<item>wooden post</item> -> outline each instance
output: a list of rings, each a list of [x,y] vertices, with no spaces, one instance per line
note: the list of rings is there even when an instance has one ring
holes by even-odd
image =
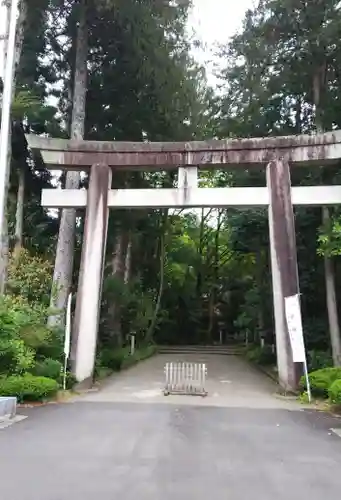
[[[267,167],[267,184],[269,191],[269,225],[274,308],[276,340],[279,383],[285,391],[295,391],[298,387],[299,378],[302,372],[302,365],[293,362],[292,353],[285,315],[284,298],[299,293],[299,287],[296,242],[294,216],[291,198],[291,190],[290,169],[288,163],[283,160],[272,160]]]
[[[72,343],[72,349],[73,371],[80,386],[87,387],[92,384],[93,373],[95,361],[98,329],[102,287],[108,220],[108,191],[111,187],[111,170],[107,165],[97,164],[91,167],[89,187],[87,195],[87,204],[80,270],[77,295],[74,328]]]

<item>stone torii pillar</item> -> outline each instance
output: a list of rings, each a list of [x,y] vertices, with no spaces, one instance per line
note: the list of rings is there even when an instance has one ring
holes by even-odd
[[[228,169],[232,166],[247,168],[254,166],[263,167],[272,158],[284,158],[298,168],[302,166],[338,165],[341,157],[341,129],[324,134],[278,137],[177,142],[130,143],[123,142],[80,141],[48,138],[28,134],[26,138],[33,155],[48,168],[85,170],[95,165],[104,163],[115,169],[127,169],[133,171],[186,169],[179,173],[179,190],[163,188],[162,192],[154,189],[116,190],[109,193],[102,187],[110,185],[110,171],[104,165],[93,167],[88,194],[82,190],[48,190],[43,192],[42,205],[52,208],[81,208],[87,206],[87,218],[76,312],[75,335],[73,350],[74,367],[78,382],[90,381],[92,377],[96,346],[104,250],[108,213],[106,208],[191,208],[237,206],[242,207],[269,206],[270,232],[277,352],[280,383],[285,390],[294,389],[297,385],[299,371],[293,362],[284,313],[284,297],[298,293],[297,262],[291,194],[295,205],[332,205],[341,204],[341,186],[301,186],[291,189],[289,166],[284,160],[272,160],[267,169],[267,188],[196,188],[195,168],[190,175],[190,167]],[[99,195],[100,185],[103,189]]]
[[[285,314],[284,298],[299,293],[299,286],[296,243],[294,216],[291,195],[290,166],[285,160],[272,160],[267,167],[267,184],[269,191],[269,228],[274,308],[277,356],[278,376],[281,387],[287,391],[293,391],[297,389],[300,376],[302,372],[302,364],[294,363],[292,353]]]
[[[96,164],[91,167],[89,186],[87,193],[87,201],[81,261],[76,304],[75,319],[73,327],[72,348],[71,356],[74,374],[79,385],[86,387],[91,386],[95,361],[102,288],[103,272],[107,237],[108,217],[108,192],[111,187],[111,169],[105,164]]]

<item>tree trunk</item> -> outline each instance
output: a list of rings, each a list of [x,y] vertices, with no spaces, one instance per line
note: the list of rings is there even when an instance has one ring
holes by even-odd
[[[202,290],[202,271],[203,263],[202,265],[203,251],[204,227],[205,219],[205,210],[203,207],[201,210],[200,235],[199,236],[199,242],[198,255],[200,260],[199,265],[199,270],[197,276],[196,290],[197,298],[199,299],[201,298]]]
[[[125,285],[128,283],[130,275],[131,259],[131,244],[130,233],[126,232],[120,232],[117,237],[115,243],[112,262],[112,276],[116,278],[120,283]],[[123,343],[122,335],[121,312],[119,301],[114,299],[110,305],[108,311],[108,315],[112,333],[112,337],[116,346],[121,346]]]
[[[7,274],[9,250],[7,210],[5,209],[3,221],[3,225],[0,229],[1,230],[0,239],[0,295],[4,295],[7,278]],[[25,24],[27,13],[27,7],[26,0],[21,0],[19,7],[19,16],[17,24],[17,30],[15,44],[15,58],[12,93],[12,101],[14,96],[17,70],[20,60],[24,38]],[[6,25],[4,45],[3,56],[3,75],[5,72],[5,68],[7,57],[10,16],[11,2],[5,2],[4,6],[6,7]],[[4,200],[4,204],[7,208],[7,198],[9,187],[11,159],[12,154],[11,145],[11,128],[10,126],[7,156],[7,174]]]
[[[160,275],[159,288],[153,316],[146,334],[146,341],[149,342],[152,340],[155,329],[157,322],[157,318],[159,313],[164,286],[165,264],[166,248],[166,236],[168,217],[168,209],[166,209],[164,214],[164,218],[162,226],[162,230],[160,240]]]
[[[325,255],[324,258],[325,280],[326,286],[326,296],[329,325],[330,337],[332,350],[332,354],[334,366],[341,366],[341,340],[337,305],[335,281],[335,276],[334,263],[331,257]],[[330,215],[328,207],[322,207],[322,221],[324,226],[330,226]]]
[[[51,326],[58,324],[62,325],[64,321],[64,315],[59,313],[65,310],[68,294],[72,285],[72,279],[74,255],[74,250],[76,219],[76,209],[63,209],[60,224],[51,294],[50,305],[51,309],[58,312],[58,314],[52,314],[49,318],[48,324]],[[76,43],[76,55],[74,77],[74,85],[71,130],[71,139],[82,140],[84,135],[87,79],[87,55],[88,51],[87,28],[87,0],[80,0],[79,8],[80,8],[79,20]],[[66,176],[65,189],[78,189],[80,182],[80,172],[68,171]]]
[[[258,294],[259,299],[258,310],[258,328],[259,338],[253,339],[258,341],[262,338],[264,338],[265,332],[264,308],[263,291],[263,286],[264,264],[264,256],[260,244],[257,247],[255,255],[256,259],[256,267],[255,272],[256,276],[256,283]]]
[[[324,259],[324,265],[326,289],[326,298],[328,315],[330,339],[331,343],[333,360],[335,366],[341,366],[341,347],[340,330],[338,314],[335,281],[335,273],[332,258],[325,254]],[[315,121],[317,133],[323,133],[321,102],[321,95],[325,88],[323,88],[325,79],[326,66],[325,62],[316,70],[313,81],[313,92],[315,108]],[[322,207],[322,224],[328,227],[331,224],[329,208],[327,207]]]
[[[222,224],[222,210],[219,210],[218,213],[217,224],[217,228],[215,234],[214,254],[213,261],[213,277],[212,284],[209,301],[209,322],[208,326],[207,339],[208,343],[211,343],[213,339],[212,337],[213,335],[214,324],[217,296],[217,290],[219,274],[219,264],[220,256],[219,254],[220,232]]]
[[[124,280],[124,284],[128,284],[130,279],[131,273],[131,266],[132,248],[132,244],[131,235],[129,232],[127,246],[125,257],[125,261]]]
[[[16,221],[15,230],[15,246],[14,253],[15,255],[19,253],[23,245],[23,222],[24,208],[25,186],[25,172],[24,165],[20,165],[18,171],[18,188],[17,195],[16,212],[16,216],[15,223]]]
[[[118,303],[116,299],[114,299],[109,308],[109,316],[111,325],[112,337],[114,341],[116,346],[122,346],[123,342],[122,335],[120,308]],[[117,237],[115,245],[112,263],[112,276],[121,281],[122,275],[124,272],[124,265],[123,258],[124,260],[123,243],[123,235],[121,231]]]

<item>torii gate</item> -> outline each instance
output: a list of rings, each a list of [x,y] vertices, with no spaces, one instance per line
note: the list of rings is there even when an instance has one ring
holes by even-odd
[[[341,129],[331,133],[312,135],[248,139],[216,140],[178,143],[169,142],[149,143],[81,141],[52,139],[31,135],[26,136],[32,152],[40,154],[48,169],[85,170],[90,168],[89,190],[42,190],[42,205],[51,208],[77,208],[86,207],[85,227],[75,315],[74,334],[76,339],[75,372],[77,381],[85,386],[92,382],[96,350],[104,260],[106,243],[109,208],[144,208],[245,207],[268,206],[275,327],[279,381],[284,390],[296,389],[301,368],[293,363],[284,310],[284,298],[299,293],[297,258],[293,205],[341,205],[341,186],[291,187],[290,166],[329,165],[338,164],[341,158]],[[206,169],[211,168],[227,169],[232,167],[247,168],[254,166],[266,166],[266,187],[254,188],[198,188],[198,168]],[[178,187],[173,189],[111,189],[112,172],[118,169],[133,170],[178,170]]]

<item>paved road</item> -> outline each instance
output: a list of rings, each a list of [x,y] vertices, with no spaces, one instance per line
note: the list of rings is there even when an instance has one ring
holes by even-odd
[[[217,361],[215,378],[229,395],[231,402],[223,406],[207,403],[203,405],[187,404],[187,399],[180,404],[159,402],[158,396],[151,402],[135,396],[137,386],[142,390],[144,380],[156,383],[161,359],[155,358],[118,377],[98,393],[92,393],[69,404],[47,406],[26,411],[27,419],[0,432],[0,497],[9,500],[92,500],[96,499],[149,500],[230,500],[319,500],[339,497],[341,489],[341,439],[329,431],[331,427],[341,427],[337,420],[313,411],[301,411],[299,406],[287,405],[273,396],[271,384],[235,358],[224,359],[229,363],[225,379],[221,378],[225,371],[222,359]],[[255,391],[251,407],[245,398],[244,405],[238,406],[233,403],[233,380],[241,380],[239,389],[250,394]],[[120,388],[122,397],[113,396],[113,387]],[[211,400],[223,400],[223,393]],[[274,401],[271,408],[267,399]],[[133,400],[128,402],[127,392]],[[241,398],[236,394],[238,405]],[[251,385],[247,391],[247,380]]]
[[[273,396],[277,388],[270,379],[238,357],[222,355],[182,354],[167,354],[154,357],[122,373],[119,377],[115,376],[104,385],[101,391],[89,393],[84,399],[88,402],[138,402],[183,405],[230,407],[268,408],[301,408],[298,404],[285,402]],[[164,366],[166,361],[206,362],[208,373],[207,387],[208,391],[208,397],[204,398],[182,396],[165,398],[162,392],[164,377]]]

